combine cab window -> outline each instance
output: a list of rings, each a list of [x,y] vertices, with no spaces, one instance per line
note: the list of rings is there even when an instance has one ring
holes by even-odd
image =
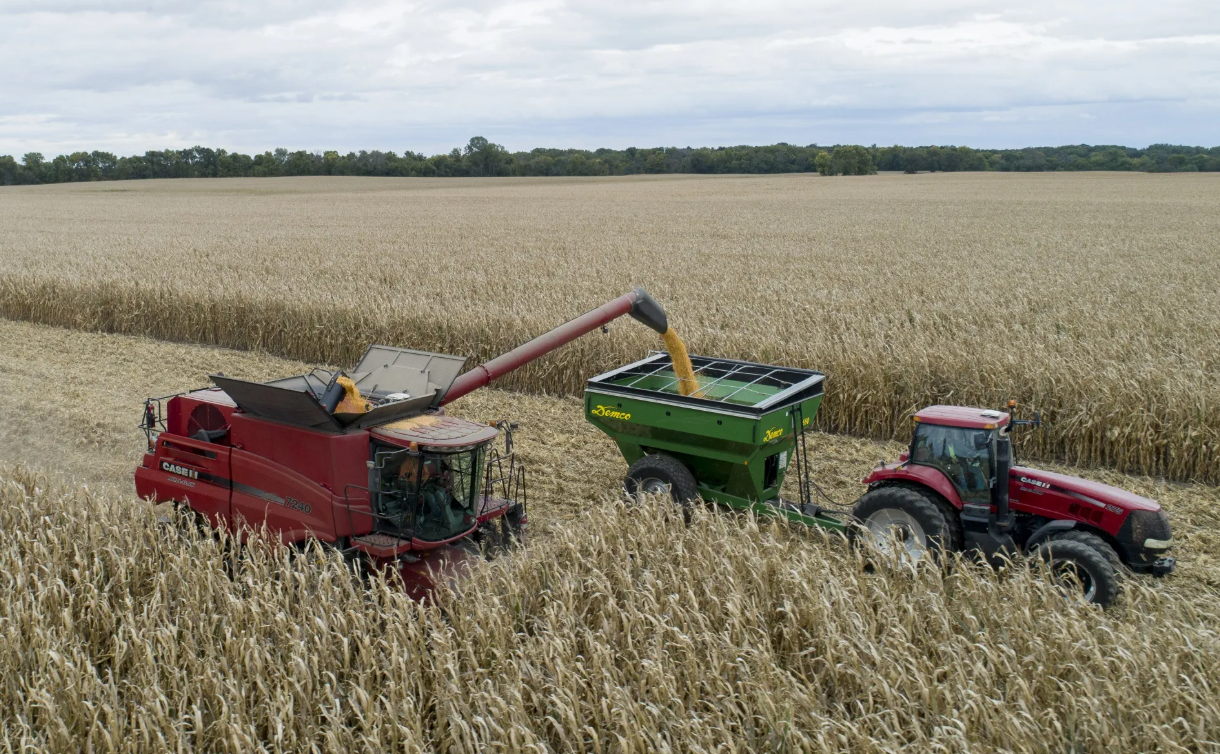
[[[986,504],[990,502],[990,484],[993,473],[991,432],[982,430],[921,424],[917,427],[911,450],[911,463],[932,466],[942,471],[956,487],[963,501],[969,503]]]
[[[381,493],[378,498],[383,527],[399,536],[409,536],[425,541],[439,541],[449,539],[470,529],[474,524],[478,498],[477,491],[483,448],[450,453],[417,453],[402,451],[378,455],[378,466],[381,470]]]

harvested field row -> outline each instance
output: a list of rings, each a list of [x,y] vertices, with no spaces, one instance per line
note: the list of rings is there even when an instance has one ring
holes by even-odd
[[[1209,175],[958,175],[825,180],[802,176],[518,180],[272,179],[146,182],[7,188],[0,208],[0,317],[265,351],[317,362],[348,363],[368,341],[489,357],[642,283],[666,305],[692,352],[821,369],[829,374],[828,398],[819,416],[822,429],[884,439],[906,434],[908,412],[937,401],[997,406],[1010,397],[1042,410],[1049,423],[1020,449],[1028,455],[1183,479],[1220,481],[1220,266],[1214,263],[1220,228],[1220,177]],[[506,388],[573,394],[588,376],[660,346],[648,331],[627,322],[606,337],[585,339],[505,380]]]
[[[219,370],[240,378],[265,379],[306,371],[311,365],[249,353],[166,343],[148,339],[86,333],[0,320],[0,348],[9,358],[0,364],[0,458],[36,469],[63,483],[80,482],[107,494],[129,494],[132,488],[132,472],[143,452],[143,436],[136,427],[143,398],[207,385],[206,373]],[[505,417],[521,423],[516,447],[528,469],[533,532],[545,538],[555,523],[573,519],[591,502],[616,491],[626,467],[610,440],[584,421],[579,400],[480,389],[450,406],[452,413],[479,421]],[[1053,469],[1101,481],[1159,500],[1171,514],[1180,569],[1173,581],[1207,593],[1220,588],[1220,488],[1203,484],[1183,484],[1110,472],[1049,465]],[[849,502],[861,493],[860,479],[883,457],[893,459],[904,447],[898,443],[871,441],[816,432],[810,434],[813,477],[834,499]],[[48,385],[63,385],[55,400],[48,399]]]
[[[260,380],[300,373],[314,365],[252,353],[168,343],[150,339],[90,333],[0,320],[0,349],[8,358],[0,363],[0,457],[7,465],[22,464],[63,483],[82,483],[111,496],[132,492],[132,473],[144,450],[143,432],[136,428],[145,397],[163,395],[208,385],[207,374],[218,370],[235,377]],[[528,470],[532,531],[545,539],[555,524],[575,518],[591,503],[616,492],[627,467],[611,441],[585,421],[580,400],[483,389],[470,394],[448,407],[453,414],[478,421],[504,418],[520,422],[516,448]],[[1102,470],[1085,470],[1053,464],[1049,468],[1111,484],[1160,501],[1171,515],[1179,570],[1171,581],[1198,593],[1220,594],[1220,487],[1194,483],[1174,483]],[[837,501],[852,502],[861,492],[860,479],[882,458],[894,458],[905,448],[901,443],[873,441],[812,431],[809,435],[813,478]]]

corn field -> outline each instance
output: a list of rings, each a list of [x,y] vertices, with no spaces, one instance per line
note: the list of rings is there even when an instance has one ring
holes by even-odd
[[[376,576],[364,583],[332,552],[233,543],[162,521],[139,501],[59,488],[18,469],[0,475],[0,661],[7,670],[0,686],[0,735],[7,750],[174,751],[860,751],[1220,751],[1219,613],[1212,597],[1130,585],[1122,610],[1107,613],[1067,602],[1059,591],[1018,565],[1003,575],[962,564],[948,574],[881,563],[870,574],[859,558],[829,535],[799,534],[730,516],[698,514],[689,529],[667,505],[643,510],[598,503],[546,541],[476,569],[458,594],[443,592],[434,605],[418,606]]]
[[[938,401],[995,406],[1014,398],[1049,421],[1021,452],[1033,456],[1183,479],[1220,481],[1220,348],[1220,267],[1214,260],[1220,229],[1220,177],[1209,175],[939,175],[829,181],[801,176],[517,180],[271,179],[142,182],[7,188],[0,211],[0,317],[264,351],[314,362],[348,364],[370,341],[488,358],[642,283],[663,303],[692,352],[821,369],[828,374],[828,397],[819,416],[823,429],[877,438],[906,436],[910,411]],[[591,375],[662,346],[658,338],[626,321],[605,337],[588,337],[505,380],[510,388],[571,395]]]

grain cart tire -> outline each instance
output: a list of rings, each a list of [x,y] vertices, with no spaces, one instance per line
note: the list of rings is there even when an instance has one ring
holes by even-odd
[[[1082,595],[1086,601],[1104,608],[1112,604],[1119,594],[1120,584],[1119,573],[1102,554],[1093,547],[1076,539],[1056,538],[1043,543],[1036,548],[1034,555],[1045,563],[1053,579],[1066,587],[1065,581],[1071,579],[1075,587],[1083,590]]]
[[[899,486],[882,486],[869,491],[853,507],[854,525],[849,528],[849,539],[855,545],[869,543],[886,553],[898,546],[897,554],[908,562],[917,563],[929,558],[935,562],[943,562],[945,552],[954,549],[954,531],[943,509],[927,496],[911,488]]]
[[[694,476],[686,466],[676,459],[667,455],[651,454],[639,459],[631,465],[623,482],[624,490],[629,499],[634,499],[643,494],[669,493],[677,504],[688,510],[692,502],[698,498],[697,484]]]

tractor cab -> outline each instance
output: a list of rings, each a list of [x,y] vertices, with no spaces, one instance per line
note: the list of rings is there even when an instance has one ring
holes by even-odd
[[[938,470],[951,482],[964,504],[991,505],[998,462],[1007,461],[1006,466],[1012,467],[1011,443],[998,441],[1001,435],[1007,435],[1011,415],[999,411],[951,406],[931,406],[914,415],[915,429],[907,458],[910,464],[928,466]],[[997,459],[999,452],[1007,453],[1007,459]]]

